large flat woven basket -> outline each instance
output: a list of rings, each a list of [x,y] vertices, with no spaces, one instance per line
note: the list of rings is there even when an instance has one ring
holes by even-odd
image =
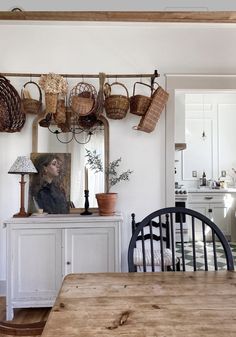
[[[26,117],[25,113],[22,108],[21,99],[17,91],[10,83],[10,81],[3,76],[0,75],[0,132],[19,132],[25,124]]]
[[[155,91],[153,94],[151,103],[146,113],[141,119],[138,126],[133,128],[141,131],[149,133],[153,131],[154,130],[162,112],[166,103],[168,99],[169,95],[160,85]]]

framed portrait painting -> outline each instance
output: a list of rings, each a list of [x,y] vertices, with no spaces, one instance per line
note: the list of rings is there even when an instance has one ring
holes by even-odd
[[[37,212],[40,208],[44,213],[55,214],[64,214],[69,213],[70,205],[70,194],[71,172],[71,154],[67,153],[31,153],[31,159],[35,166],[38,172],[37,174],[30,175],[29,188],[29,200],[28,209],[29,213]]]

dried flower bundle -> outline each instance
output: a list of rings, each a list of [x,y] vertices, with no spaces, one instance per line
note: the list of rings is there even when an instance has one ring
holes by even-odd
[[[67,81],[60,75],[59,74],[49,73],[50,74],[42,75],[40,76],[39,83],[40,87],[46,92],[44,93],[58,94],[60,93],[65,95],[67,93],[68,85]]]

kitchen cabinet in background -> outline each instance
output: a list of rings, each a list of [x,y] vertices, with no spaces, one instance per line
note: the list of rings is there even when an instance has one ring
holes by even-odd
[[[229,241],[231,241],[232,237],[232,227],[235,220],[235,194],[227,193],[215,193],[211,192],[207,193],[203,192],[198,192],[194,193],[188,193],[188,208],[192,209],[201,213],[210,218],[213,222],[217,224]],[[203,240],[199,233],[201,232],[200,229],[201,224],[198,222],[196,230],[197,240]],[[191,232],[190,235],[191,238]],[[210,233],[207,234],[210,235]]]

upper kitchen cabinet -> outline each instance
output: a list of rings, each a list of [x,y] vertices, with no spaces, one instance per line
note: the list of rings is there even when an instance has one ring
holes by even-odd
[[[187,148],[182,154],[182,180],[191,183],[198,181],[204,170],[208,179],[218,180],[222,176],[223,171],[226,181],[231,185],[235,185],[236,175],[232,169],[236,167],[236,158],[235,154],[236,140],[235,126],[236,124],[236,116],[235,112],[236,106],[236,92],[230,91],[209,91],[188,92],[185,96],[185,129]]]

